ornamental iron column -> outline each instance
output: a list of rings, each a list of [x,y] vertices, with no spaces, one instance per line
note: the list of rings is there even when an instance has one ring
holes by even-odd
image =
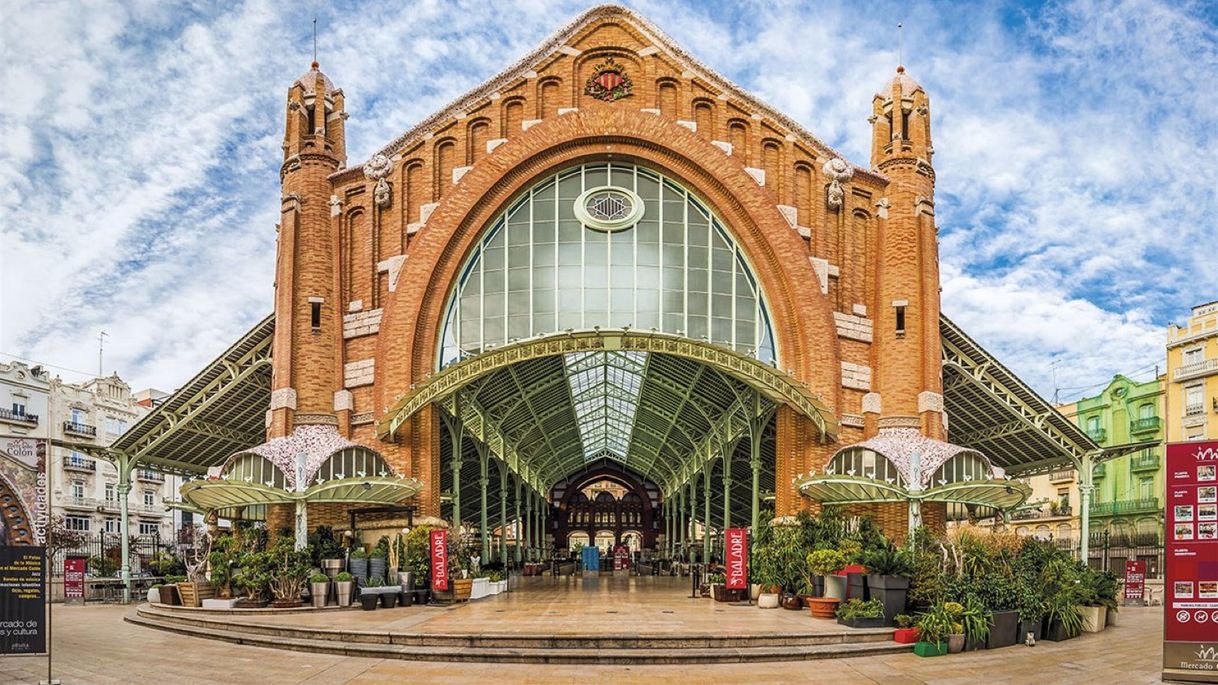
[[[678,490],[678,515],[674,527],[676,530],[675,536],[676,554],[684,560],[684,552],[685,538],[687,531],[684,524],[685,518],[685,493],[686,489],[683,484]]]
[[[713,467],[713,462],[708,461],[704,467],[703,474],[703,497],[704,505],[702,559],[702,563],[708,563],[710,558],[711,542],[710,526],[711,508],[710,498],[711,488],[711,478]]]
[[[696,486],[697,473],[694,473],[688,482],[689,498],[689,505],[687,527],[686,548],[687,558],[692,562],[696,553],[694,545],[695,540],[696,528],[697,497]]]
[[[499,529],[498,560],[506,566],[508,561],[507,550],[507,531],[508,527],[507,520],[507,465],[501,461],[499,467],[500,482],[499,487],[500,509]]]
[[[488,496],[489,474],[489,460],[488,449],[483,442],[475,442],[479,457],[480,475],[480,522],[481,556],[483,563],[490,563],[490,544],[488,527]]]
[[[523,523],[524,527],[525,555],[525,561],[532,561],[533,535],[532,525],[533,511],[533,492],[531,487],[525,492],[525,513]]]
[[[1080,463],[1077,463],[1080,498],[1080,558],[1083,563],[1089,565],[1090,505],[1092,494],[1094,490],[1093,474],[1094,452],[1088,452],[1083,455]]]
[[[120,515],[121,555],[121,576],[123,587],[123,604],[129,604],[131,599],[131,584],[129,515],[128,498],[131,488],[131,474],[134,464],[129,455],[124,452],[119,452],[117,466],[119,480],[116,485],[116,492],[119,499]]]
[[[521,480],[519,474],[514,477],[515,485],[515,495],[514,499],[515,515],[513,535],[514,539],[514,556],[517,566],[522,562],[521,537],[522,528],[521,517]]]

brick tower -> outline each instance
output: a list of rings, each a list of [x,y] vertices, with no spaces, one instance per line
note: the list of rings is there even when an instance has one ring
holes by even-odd
[[[878,247],[875,291],[877,295],[872,365],[878,372],[873,391],[863,398],[867,438],[882,428],[918,428],[926,437],[945,439],[939,329],[939,277],[934,202],[933,148],[931,143],[929,101],[922,87],[899,66],[896,74],[873,99],[871,165],[891,181],[878,205]]]
[[[339,251],[338,239],[331,226],[331,185],[329,175],[346,166],[343,94],[313,62],[312,68],[293,83],[288,92],[284,143],[284,161],[281,168],[282,206],[278,238],[275,295],[276,328],[273,348],[274,370],[268,437],[287,436],[296,425],[317,424],[337,425],[335,411],[341,318],[337,294],[339,276],[334,255]]]

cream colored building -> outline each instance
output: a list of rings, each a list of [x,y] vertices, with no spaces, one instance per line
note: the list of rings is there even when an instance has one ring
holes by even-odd
[[[1218,300],[1193,307],[1190,318],[1184,326],[1170,325],[1167,336],[1167,405],[1166,414],[1168,442],[1203,440],[1218,440]]]
[[[1064,467],[1054,472],[1018,479],[1033,489],[1025,505],[1011,515],[1009,524],[1016,533],[1023,536],[1033,536],[1046,540],[1074,540],[1080,532],[1080,494],[1077,481],[1077,473],[1069,467]],[[1075,420],[1077,409],[1074,403],[1057,405],[1058,410],[1071,421]]]
[[[43,367],[16,361],[0,366],[0,436],[0,449],[16,454],[35,441],[49,439],[61,445],[51,446],[47,465],[51,515],[63,515],[65,526],[93,537],[101,533],[118,535],[120,518],[118,472],[114,465],[69,445],[107,446],[149,410],[117,374],[73,385],[51,376]],[[136,469],[132,474],[128,508],[131,534],[171,541],[175,533],[175,513],[165,507],[165,501],[174,500],[180,478],[145,469]],[[144,391],[138,395],[146,400],[164,395],[157,391]]]

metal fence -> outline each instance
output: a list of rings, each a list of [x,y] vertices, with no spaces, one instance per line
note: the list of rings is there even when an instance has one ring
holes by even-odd
[[[1125,562],[1129,560],[1141,560],[1146,562],[1146,576],[1147,580],[1162,579],[1164,567],[1164,541],[1158,533],[1114,533],[1110,531],[1100,531],[1090,534],[1089,541],[1088,563],[1091,568],[1111,571],[1119,576],[1124,574]],[[1071,551],[1077,559],[1081,553],[1080,537],[1057,537],[1049,540],[1060,549]]]
[[[102,533],[83,537],[79,545],[57,549],[51,561],[53,577],[62,577],[65,557],[82,556],[88,559],[86,567],[90,577],[112,577],[118,575],[121,564],[121,552],[122,538],[120,533]],[[175,539],[164,539],[156,535],[132,535],[129,539],[129,550],[132,575],[149,575],[153,573],[149,563],[166,554],[182,559],[193,546],[193,540],[186,536]]]

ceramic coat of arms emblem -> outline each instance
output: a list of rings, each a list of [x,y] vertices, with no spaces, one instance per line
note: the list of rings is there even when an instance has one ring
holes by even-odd
[[[609,57],[595,67],[592,75],[588,78],[585,89],[585,93],[595,98],[611,102],[630,96],[632,92],[632,83],[630,79],[625,73],[623,67],[617,63],[613,57]]]

